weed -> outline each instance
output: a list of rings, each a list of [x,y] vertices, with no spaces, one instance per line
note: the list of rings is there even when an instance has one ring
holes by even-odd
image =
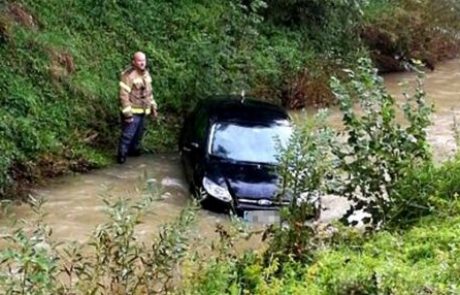
[[[134,203],[124,199],[112,201],[104,199],[110,221],[97,227],[87,242],[83,244],[73,243],[66,244],[53,242],[51,231],[43,221],[44,214],[42,209],[43,201],[34,199],[31,203],[37,219],[29,224],[21,225],[10,234],[4,236],[4,241],[7,246],[0,251],[0,287],[2,294],[158,294],[171,293],[174,289],[173,283],[177,276],[177,267],[183,259],[189,244],[188,232],[194,221],[197,204],[192,204],[183,210],[177,220],[161,229],[157,237],[148,243],[144,243],[138,240],[135,229],[149,205],[158,198],[156,191],[144,195],[140,201]]]

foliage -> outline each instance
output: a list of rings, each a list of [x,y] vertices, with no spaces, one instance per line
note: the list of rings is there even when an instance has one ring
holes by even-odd
[[[314,234],[314,230],[311,224],[304,222],[319,217],[320,209],[320,199],[327,191],[325,179],[333,164],[328,160],[330,153],[329,147],[333,137],[333,131],[325,126],[325,112],[321,112],[308,124],[296,126],[288,144],[284,147],[280,145],[280,151],[278,173],[281,179],[279,198],[291,198],[290,204],[281,213],[281,223],[269,230],[274,235],[270,243],[269,259],[276,259],[281,262],[290,257],[296,260],[308,261],[315,246],[310,243]]]
[[[459,215],[459,200],[455,201],[457,209],[451,216],[435,215],[418,221],[413,227],[402,233],[384,230],[371,236],[364,237],[356,232],[343,230],[335,234],[334,243],[316,250],[309,263],[290,261],[281,264],[274,260],[267,265],[261,252],[248,252],[236,258],[204,264],[200,271],[200,279],[183,287],[179,294],[382,294],[457,294],[460,289],[458,257]]]
[[[356,58],[366,54],[358,40],[356,28],[364,21],[374,27],[379,27],[382,23],[392,26],[393,20],[387,21],[385,15],[394,7],[410,15],[414,10],[409,0],[391,1],[363,1],[359,0],[333,1],[302,0],[290,1],[235,0],[223,2],[191,1],[174,2],[168,1],[78,1],[62,6],[60,1],[52,0],[45,3],[29,0],[16,0],[0,5],[0,82],[1,96],[0,129],[0,195],[15,195],[11,188],[27,179],[34,181],[48,167],[43,167],[41,159],[59,163],[63,173],[67,170],[84,170],[105,165],[110,161],[107,151],[113,154],[119,132],[119,118],[117,102],[117,83],[119,72],[130,63],[130,54],[140,49],[147,53],[153,80],[155,95],[160,107],[160,120],[149,128],[144,144],[146,150],[153,151],[168,149],[175,144],[177,131],[183,114],[200,99],[210,94],[221,93],[239,93],[243,88],[263,99],[282,102],[287,106],[302,107],[307,104],[329,102],[332,96],[327,82],[338,67],[351,67]],[[436,36],[453,36],[458,30],[452,22],[458,18],[455,1],[443,0],[439,6],[433,1],[421,1],[424,11],[441,11],[449,22],[431,18],[437,25],[433,27],[424,22],[419,30],[410,30],[395,40],[396,48],[407,48],[415,52],[406,59],[421,58],[425,56],[407,44],[424,43],[411,41],[428,32],[432,39],[429,43],[451,48],[446,37],[440,39]],[[78,159],[68,157],[74,149],[89,152],[78,153]],[[423,52],[430,52],[432,47],[424,46]],[[390,35],[398,29],[388,28]]]
[[[370,2],[364,9],[364,19],[359,28],[359,34],[364,43],[369,49],[371,56],[380,70],[385,72],[407,70],[403,63],[411,63],[413,59],[422,61],[428,69],[434,70],[437,62],[445,59],[457,57],[459,50],[459,40],[458,36],[460,9],[458,1],[446,0],[437,1],[427,0],[379,0]]]
[[[145,244],[139,240],[135,230],[150,203],[158,198],[159,190],[148,191],[141,200],[134,203],[124,199],[111,201],[104,199],[110,221],[98,226],[88,241],[82,244],[75,243],[65,244],[53,242],[51,231],[43,222],[42,201],[32,202],[39,221],[20,226],[4,238],[7,246],[0,250],[0,282],[2,294],[162,294],[170,292],[175,288],[172,283],[176,268],[183,260],[189,246],[189,230],[195,219],[196,204],[193,204],[182,211],[177,220],[170,224],[165,224],[155,239]]]
[[[348,83],[333,79],[332,88],[344,113],[345,135],[336,139],[325,126],[304,125],[297,129],[291,142],[281,157],[285,195],[292,196],[292,203],[283,215],[284,224],[270,228],[267,250],[240,254],[234,249],[240,238],[250,237],[239,227],[234,231],[219,227],[220,242],[204,255],[191,251],[188,230],[195,217],[195,206],[185,209],[176,222],[162,228],[157,238],[150,243],[142,244],[135,235],[136,226],[153,197],[149,194],[138,204],[124,199],[106,202],[110,221],[96,228],[89,243],[64,245],[54,243],[37,204],[38,222],[21,226],[4,237],[5,246],[0,251],[0,291],[9,294],[149,294],[174,292],[186,294],[454,294],[459,292],[458,242],[460,205],[458,200],[460,163],[457,157],[437,167],[431,163],[424,130],[431,110],[420,86],[403,110],[406,117],[405,125],[396,124],[397,109],[368,60],[360,60],[356,66],[351,63],[362,54],[360,44],[356,44],[357,29],[363,20],[365,32],[359,32],[365,41],[386,40],[387,44],[367,42],[370,49],[388,49],[390,55],[398,54],[408,62],[434,54],[436,60],[447,56],[458,40],[458,3],[452,0],[434,1],[388,0],[368,1],[223,1],[74,1],[65,5],[56,0],[42,2],[23,0],[0,5],[0,106],[0,195],[22,178],[33,179],[35,171],[62,160],[69,169],[80,170],[107,164],[107,157],[100,151],[114,146],[118,133],[117,78],[132,52],[142,48],[148,55],[162,117],[147,134],[146,149],[154,150],[173,145],[182,113],[207,94],[251,90],[266,99],[281,99],[287,90],[292,98],[309,87],[305,79],[326,81],[334,66],[351,66]],[[319,212],[306,200],[331,192],[345,195],[374,214],[374,225],[383,219],[388,229],[367,236],[330,226],[324,228],[305,221]],[[351,107],[356,100],[361,104],[361,114]]]
[[[400,201],[390,208],[388,224],[391,227],[405,227],[415,224],[422,216],[434,214],[447,217],[458,212],[458,198],[460,191],[458,173],[460,168],[458,155],[456,157],[445,162],[441,166],[437,166],[431,163],[426,163],[420,167],[415,167],[409,170],[406,176],[396,184],[393,193]]]
[[[349,38],[354,28],[361,22],[362,10],[367,1],[357,0],[330,0],[326,1],[320,0],[296,0],[282,1],[268,0],[265,12],[265,16],[268,21],[279,25],[283,25],[291,29],[300,30],[307,34],[309,42],[313,43],[318,50],[322,49],[330,54],[335,55],[357,50],[356,44],[352,44],[353,40]]]
[[[2,239],[10,246],[5,248],[0,252],[0,283],[2,294],[56,294],[58,290],[59,259],[54,244],[50,241],[51,231],[43,222],[43,214],[40,209],[43,203],[39,200],[32,200],[36,217],[30,225],[31,230],[24,225]]]
[[[460,169],[460,162],[455,158],[436,167],[427,164],[418,169],[419,174],[407,173],[393,190],[413,196],[420,195],[420,200],[428,200],[431,207],[430,215],[422,218],[411,215],[405,216],[411,209],[401,213],[398,221],[407,225],[407,219],[411,219],[411,227],[388,228],[366,236],[350,228],[316,227],[314,231],[302,230],[307,239],[289,239],[292,244],[279,242],[275,237],[286,237],[287,228],[279,228],[273,239],[267,239],[267,246],[257,251],[240,252],[236,250],[241,240],[250,238],[252,234],[244,224],[235,221],[234,226],[218,226],[220,241],[203,250],[190,246],[189,231],[195,215],[195,207],[187,208],[175,222],[163,228],[155,240],[144,245],[137,239],[135,228],[148,206],[158,195],[157,191],[147,191],[139,202],[132,203],[126,200],[116,200],[105,203],[110,221],[97,227],[89,241],[82,244],[58,244],[52,241],[50,229],[42,222],[43,216],[37,208],[38,220],[14,230],[6,236],[5,245],[0,252],[0,283],[7,294],[88,294],[91,290],[99,294],[279,294],[455,294],[459,292],[458,238],[460,234],[459,220],[460,208],[458,180],[454,177]],[[299,129],[294,137],[308,146],[306,154],[312,156],[323,153],[313,146],[327,137],[321,128],[311,129]],[[291,183],[297,183],[298,193],[302,187],[324,187],[320,177],[313,181],[300,177],[290,179]],[[289,167],[311,167],[318,176],[329,170],[313,165],[306,157],[300,157],[300,164]],[[295,255],[296,246],[304,242],[305,250],[300,257]],[[293,217],[303,216],[299,206],[294,208]],[[293,140],[289,155],[297,150]],[[291,254],[286,249],[295,250]]]
[[[426,95],[422,88],[420,81],[413,96],[405,95],[407,99],[403,109],[406,122],[404,126],[396,122],[396,116],[397,108],[393,99],[384,88],[383,81],[370,66],[370,61],[364,59],[359,61],[359,66],[356,71],[347,70],[351,82],[345,84],[333,77],[331,86],[338,100],[343,117],[344,129],[342,135],[346,140],[346,144],[334,147],[334,155],[337,159],[337,165],[338,177],[342,183],[336,193],[345,196],[359,209],[363,208],[373,216],[373,227],[388,218],[388,212],[393,206],[397,206],[405,202],[404,198],[409,196],[393,194],[395,184],[406,176],[407,171],[429,160],[431,156],[427,139],[426,128],[430,123],[430,116],[432,108],[426,101]],[[354,101],[359,101],[359,114],[353,105]]]

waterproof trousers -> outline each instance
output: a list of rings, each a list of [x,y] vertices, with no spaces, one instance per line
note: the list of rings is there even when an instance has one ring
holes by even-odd
[[[133,121],[130,123],[125,122],[122,118],[121,128],[122,130],[118,148],[118,156],[126,157],[128,155],[132,155],[140,152],[140,142],[144,133],[144,129],[145,115],[141,115],[133,115]]]

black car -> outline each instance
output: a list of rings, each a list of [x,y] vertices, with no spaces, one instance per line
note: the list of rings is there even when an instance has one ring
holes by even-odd
[[[192,193],[204,203],[222,208],[232,208],[238,213],[252,214],[258,218],[255,213],[261,213],[276,209],[289,201],[276,196],[279,192],[279,178],[276,172],[277,161],[276,157],[278,144],[287,141],[291,135],[292,129],[287,111],[278,106],[252,99],[229,97],[216,97],[201,100],[184,122],[179,142],[179,148],[186,178],[190,185]]]

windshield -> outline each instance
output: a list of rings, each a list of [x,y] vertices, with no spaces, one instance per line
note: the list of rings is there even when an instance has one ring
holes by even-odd
[[[278,139],[283,146],[287,143],[292,132],[292,127],[286,124],[274,123],[270,125],[248,125],[226,122],[221,122],[213,125],[210,146],[210,154],[216,156],[230,160],[261,163],[269,163],[273,164],[277,162],[276,157],[277,153]]]

